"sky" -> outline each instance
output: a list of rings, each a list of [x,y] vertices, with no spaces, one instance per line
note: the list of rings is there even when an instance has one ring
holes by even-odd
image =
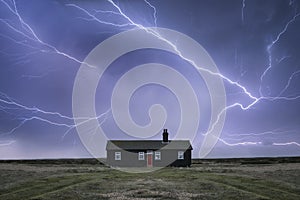
[[[168,127],[170,139],[189,139],[193,146],[193,157],[219,158],[234,157],[300,156],[300,46],[300,1],[276,0],[229,0],[225,2],[220,0],[126,0],[122,1],[96,0],[77,1],[0,0],[0,159],[72,158],[93,157],[90,149],[95,145],[100,157],[105,157],[105,145],[107,139],[161,139],[162,130]],[[106,68],[101,65],[108,55],[116,53],[127,47],[146,43],[145,34],[152,36],[151,42],[172,49],[154,48],[139,48],[117,56]],[[210,58],[217,71],[202,72],[206,65],[196,67],[191,58],[203,60]],[[77,115],[89,111],[94,108],[96,118],[85,123],[87,129],[82,129],[78,123],[93,115]],[[92,61],[97,67],[89,66],[89,56],[106,41],[110,46],[97,52]],[[210,150],[204,155],[200,152],[210,143],[205,140],[207,135],[215,135]],[[112,43],[112,38],[133,33],[129,39],[118,40]],[[199,51],[191,48],[191,44],[187,40],[201,47]],[[88,123],[97,120],[96,127],[88,128]],[[80,93],[76,97],[76,87],[81,87]],[[91,73],[82,78],[81,72]],[[218,131],[213,126],[217,124],[221,127]],[[222,84],[222,90],[213,89]],[[164,30],[170,30],[171,35],[165,34]],[[128,93],[131,86],[137,88]],[[97,133],[105,136],[97,139]],[[139,31],[145,35],[138,36]]]

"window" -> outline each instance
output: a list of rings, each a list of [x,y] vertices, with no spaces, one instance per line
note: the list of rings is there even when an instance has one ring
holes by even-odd
[[[161,160],[161,152],[155,152],[155,160]]]
[[[144,152],[139,152],[138,156],[138,160],[144,160],[145,159],[144,156]]]
[[[121,160],[121,152],[115,152],[115,160]]]
[[[178,151],[178,159],[184,159],[184,151]]]

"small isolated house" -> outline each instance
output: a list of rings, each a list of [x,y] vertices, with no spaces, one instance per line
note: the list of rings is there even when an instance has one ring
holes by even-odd
[[[189,140],[168,140],[168,134],[167,129],[164,129],[163,136],[163,140],[109,140],[106,147],[107,153],[107,161],[108,165],[115,167],[161,167],[170,166],[185,167],[191,165],[191,155],[192,147]]]

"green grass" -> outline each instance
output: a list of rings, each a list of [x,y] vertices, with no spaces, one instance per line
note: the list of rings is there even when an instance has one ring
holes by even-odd
[[[246,165],[240,166],[239,164],[225,165],[221,163],[210,165],[199,164],[189,168],[166,168],[156,171],[148,173],[127,173],[95,164],[76,164],[52,165],[48,163],[38,164],[0,163],[0,200],[11,199],[119,199],[210,199],[296,199],[300,199],[300,187],[299,182],[300,172],[299,163],[258,165]]]

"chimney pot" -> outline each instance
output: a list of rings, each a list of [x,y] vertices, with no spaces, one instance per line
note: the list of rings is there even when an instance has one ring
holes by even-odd
[[[163,132],[163,142],[165,143],[169,142],[168,138],[168,134],[167,129],[164,129]]]

